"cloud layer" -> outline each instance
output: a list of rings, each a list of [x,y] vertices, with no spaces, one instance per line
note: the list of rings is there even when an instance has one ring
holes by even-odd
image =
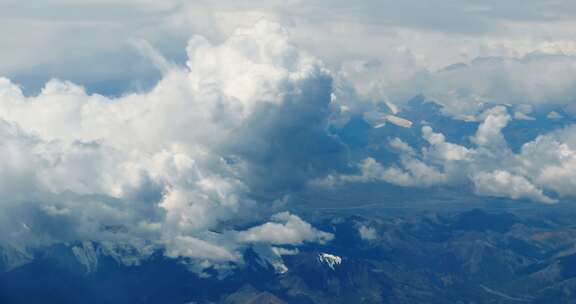
[[[388,146],[399,155],[399,162],[382,164],[370,156],[356,165],[359,172],[355,174],[342,174],[330,175],[322,179],[314,181],[314,185],[332,187],[342,183],[361,182],[384,182],[407,187],[458,186],[470,185],[476,195],[510,198],[515,200],[524,199],[545,203],[556,203],[561,198],[574,197],[575,176],[572,172],[575,165],[575,157],[574,126],[545,133],[522,145],[517,153],[511,149],[502,132],[512,119],[507,108],[503,106],[497,106],[483,113],[484,119],[478,126],[474,135],[469,138],[470,145],[464,145],[448,142],[443,134],[435,132],[431,126],[425,124],[420,131],[421,137],[427,144],[418,150],[397,137],[390,140]]]
[[[319,62],[290,43],[285,29],[274,23],[262,21],[250,28],[240,28],[222,44],[214,45],[201,36],[192,37],[187,48],[188,60],[185,67],[168,65],[159,83],[149,92],[128,94],[119,98],[87,94],[83,88],[70,82],[55,80],[49,81],[38,95],[28,97],[8,79],[0,79],[0,115],[2,184],[0,191],[4,213],[13,213],[13,206],[23,207],[22,216],[13,219],[29,238],[17,240],[14,229],[6,238],[7,242],[27,241],[32,244],[80,239],[117,239],[138,242],[152,242],[151,246],[164,246],[170,256],[182,256],[208,260],[233,261],[241,260],[241,247],[254,242],[273,244],[297,244],[330,240],[331,235],[315,229],[295,215],[283,213],[273,216],[272,222],[237,233],[222,223],[238,219],[250,222],[271,214],[273,201],[253,200],[250,195],[284,191],[303,184],[307,177],[318,176],[326,165],[317,155],[325,150],[338,150],[339,144],[325,132],[331,89],[331,78]],[[57,230],[70,230],[65,234],[54,233],[37,223],[53,224]]]
[[[37,11],[0,1],[0,16],[8,29],[22,29],[30,39],[3,40],[0,47],[0,116],[0,242],[16,248],[77,240],[121,241],[152,249],[162,248],[171,257],[184,257],[207,264],[241,262],[244,249],[252,245],[261,253],[288,252],[283,246],[330,242],[334,235],[317,229],[286,208],[293,194],[309,186],[327,189],[346,183],[381,183],[420,188],[445,187],[481,196],[554,203],[576,196],[576,139],[574,135],[574,98],[576,91],[576,45],[572,40],[576,7],[570,1],[516,5],[496,1],[448,3],[444,1],[362,1],[353,5],[340,1],[241,1],[134,1],[94,0],[80,6],[68,0],[39,1]],[[368,227],[360,227],[360,236],[368,241],[379,237]],[[37,93],[29,88],[43,84]],[[51,79],[54,75],[74,81]],[[421,8],[435,7],[434,13]]]

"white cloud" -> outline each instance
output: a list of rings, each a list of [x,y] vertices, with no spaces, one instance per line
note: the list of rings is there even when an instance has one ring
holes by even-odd
[[[486,117],[478,128],[476,133],[472,140],[477,146],[492,149],[502,149],[506,147],[506,141],[501,132],[504,127],[508,124],[510,117],[505,107],[501,106],[497,106],[487,111],[485,115]]]
[[[390,102],[403,106],[413,97],[422,94],[426,99],[434,101],[441,105],[443,113],[464,120],[473,120],[486,109],[503,104],[507,104],[518,109],[516,119],[531,119],[527,114],[522,112],[527,108],[534,109],[569,106],[574,101],[576,78],[569,75],[575,75],[576,59],[573,52],[545,52],[536,51],[521,56],[498,54],[487,57],[473,57],[469,59],[454,59],[447,67],[435,68],[411,59],[398,60],[392,55],[388,58],[376,58],[345,63],[337,76],[337,99],[339,104],[344,105],[356,113],[371,111],[375,103]],[[408,48],[405,57],[415,57]]]
[[[565,75],[573,75],[576,62],[574,55],[556,54],[530,54],[519,58],[512,58],[500,57],[480,59],[472,61],[466,65],[462,65],[435,73],[431,76],[430,80],[422,90],[426,97],[437,101],[445,106],[444,110],[448,113],[457,115],[474,114],[481,110],[488,105],[502,104],[544,106],[570,104],[573,100],[575,79]]]
[[[547,202],[576,195],[575,142],[568,130],[543,135],[513,153],[501,133],[512,118],[506,108],[493,105],[510,104],[515,119],[530,119],[529,113],[541,106],[564,106],[573,102],[575,76],[574,4],[568,0],[545,4],[537,1],[519,8],[503,1],[448,3],[444,1],[363,1],[355,4],[329,1],[208,1],[92,0],[81,4],[68,0],[38,0],[36,9],[0,0],[0,32],[8,31],[0,45],[0,74],[24,80],[26,86],[55,74],[88,85],[80,86],[69,81],[50,80],[39,93],[30,95],[9,78],[0,78],[0,191],[2,210],[25,210],[13,217],[2,216],[0,228],[22,227],[0,235],[6,239],[42,242],[80,238],[104,239],[108,238],[149,239],[166,247],[171,255],[184,255],[200,259],[237,260],[243,243],[297,244],[309,241],[325,242],[332,238],[293,215],[281,213],[270,222],[236,234],[207,233],[229,229],[226,223],[268,216],[271,210],[248,194],[286,193],[314,178],[316,184],[331,185],[346,182],[386,182],[409,187],[472,184],[478,194]],[[444,105],[443,111],[455,117],[482,122],[467,146],[450,142],[428,125],[420,130],[426,145],[422,150],[394,137],[389,144],[400,156],[396,164],[384,164],[367,154],[356,164],[357,174],[338,174],[347,161],[338,142],[326,134],[327,120],[342,125],[351,115],[381,113],[383,101],[401,105],[419,93]],[[154,74],[145,59],[136,59],[127,42],[142,38],[158,47],[158,51],[143,42],[136,47],[161,70],[161,75]],[[120,85],[119,97],[90,94],[101,81]],[[40,227],[31,224],[35,210],[41,210],[46,219]],[[110,226],[126,226],[128,231],[121,236],[104,231]],[[264,17],[289,24],[289,29],[267,22],[256,22]],[[156,77],[161,79],[147,91],[140,88]],[[422,7],[440,7],[431,14],[421,15]],[[334,72],[330,72],[309,53],[317,54]],[[318,178],[331,171],[336,172],[324,179]],[[387,108],[395,115],[394,105]]]
[[[349,175],[343,174],[328,175],[327,177],[316,179],[310,182],[311,186],[332,187],[342,183],[350,183],[359,182],[363,183],[384,181],[396,185],[408,187],[427,187],[446,183],[447,175],[439,171],[434,167],[423,162],[419,159],[403,155],[400,162],[400,166],[394,165],[387,168],[373,158],[369,157],[357,164],[357,169],[361,172],[358,174],[353,174]]]
[[[252,27],[239,29],[221,44],[214,45],[201,36],[192,37],[187,48],[188,60],[185,67],[170,64],[152,50],[146,48],[164,68],[164,77],[148,92],[132,93],[116,98],[88,94],[82,87],[66,81],[52,80],[36,96],[25,96],[19,87],[6,78],[0,78],[0,156],[2,209],[28,208],[25,213],[8,221],[20,221],[32,227],[27,238],[6,236],[9,242],[47,242],[80,239],[122,239],[130,241],[148,240],[159,246],[166,246],[169,256],[181,255],[203,260],[238,261],[242,247],[222,233],[208,233],[238,219],[256,220],[270,212],[265,202],[256,202],[249,198],[248,193],[267,191],[260,186],[283,190],[285,180],[304,183],[307,177],[315,175],[316,161],[313,150],[300,149],[298,153],[289,152],[294,141],[309,140],[308,149],[333,144],[325,129],[331,90],[330,77],[319,62],[292,44],[286,30],[277,24],[261,21]],[[245,234],[272,229],[289,239],[270,241],[274,244],[329,241],[332,235],[317,230],[296,216],[282,213],[272,218],[276,221],[251,230]],[[51,227],[35,227],[33,213],[39,210]],[[112,234],[104,227],[124,226],[121,234]],[[300,135],[287,137],[282,133],[295,131]],[[274,170],[276,179],[263,170]],[[251,242],[244,237],[242,243]]]
[[[561,196],[570,197],[576,196],[576,174],[574,173],[576,168],[576,139],[574,136],[575,127],[571,126],[566,128],[540,136],[533,141],[525,144],[520,152],[519,159],[518,171],[526,175],[531,176],[534,183],[555,192]]]
[[[555,203],[561,198],[567,198],[576,196],[575,188],[576,184],[576,139],[574,135],[574,126],[542,135],[533,140],[522,145],[518,153],[514,153],[509,147],[501,131],[507,126],[510,116],[504,107],[498,106],[490,109],[481,115],[485,118],[480,124],[475,134],[469,139],[474,145],[470,147],[447,142],[444,135],[436,132],[429,126],[422,127],[422,136],[430,145],[418,151],[396,137],[390,144],[399,155],[399,163],[382,164],[370,156],[357,164],[358,174],[332,174],[325,178],[317,180],[312,184],[331,187],[343,183],[382,181],[405,187],[428,187],[441,185],[456,186],[464,186],[471,184],[475,193],[482,196],[506,197],[513,199],[526,199],[546,203]]]
[[[241,258],[238,254],[231,252],[227,249],[225,247],[219,246],[207,241],[193,237],[187,236],[178,236],[173,241],[172,246],[168,246],[167,256],[172,257],[188,257],[215,262],[225,261],[226,262],[230,261],[235,262],[239,261]]]
[[[360,225],[358,229],[358,232],[362,240],[368,241],[372,241],[377,239],[378,237],[377,231],[374,228],[362,225]]]
[[[550,198],[543,194],[542,190],[537,188],[525,178],[521,176],[514,175],[506,171],[499,170],[491,172],[479,172],[474,175],[472,179],[474,184],[475,190],[477,194],[482,195],[500,197],[508,197],[514,199],[518,199],[525,198],[545,203],[553,203],[557,201]]]
[[[285,212],[276,214],[272,217],[272,221],[249,229],[248,230],[237,233],[236,238],[241,242],[261,242],[279,245],[299,245],[305,242],[315,242],[324,243],[333,239],[334,236],[332,234],[320,231],[312,227],[309,223],[305,222],[295,215]]]
[[[263,18],[280,22],[289,26],[299,44],[328,63],[352,82],[360,94],[366,98],[387,100],[399,103],[425,90],[431,97],[440,99],[461,111],[474,106],[464,106],[473,98],[527,97],[531,101],[544,97],[554,97],[568,90],[549,82],[547,75],[571,71],[571,67],[561,63],[573,61],[569,58],[526,59],[526,54],[537,53],[560,55],[576,55],[576,45],[572,39],[574,32],[573,4],[567,0],[550,3],[534,2],[522,9],[508,3],[496,2],[478,4],[474,0],[452,3],[438,0],[410,1],[400,5],[390,0],[379,1],[369,0],[354,4],[321,0],[309,1],[210,1],[93,0],[80,2],[67,0],[41,0],[31,4],[0,1],[0,20],[4,22],[5,38],[0,44],[0,75],[14,75],[33,84],[52,75],[94,86],[99,83],[122,82],[121,87],[143,85],[153,76],[149,65],[135,57],[127,42],[134,38],[146,39],[174,59],[183,60],[180,49],[190,35],[198,34],[221,42],[238,27],[246,27]],[[492,66],[471,62],[478,57],[500,57],[505,62]],[[434,73],[444,67],[461,62],[470,62],[468,67],[445,73]],[[500,91],[495,77],[510,84]],[[434,14],[419,14],[428,7],[434,7]],[[452,92],[443,88],[458,90],[471,88],[470,93]],[[547,88],[529,86],[535,82],[545,83]],[[127,72],[118,71],[117,66],[122,61]],[[523,73],[541,70],[530,78]],[[29,39],[13,39],[9,37],[29,37]]]

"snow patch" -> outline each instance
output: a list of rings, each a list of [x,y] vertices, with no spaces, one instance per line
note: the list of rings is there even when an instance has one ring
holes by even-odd
[[[335,270],[335,266],[340,265],[342,262],[342,258],[338,256],[326,253],[322,253],[318,255],[318,260],[321,264],[325,264],[328,265],[331,269]]]
[[[288,272],[289,269],[288,268],[284,263],[280,261],[277,261],[272,263],[272,266],[277,274],[283,274],[287,272]]]

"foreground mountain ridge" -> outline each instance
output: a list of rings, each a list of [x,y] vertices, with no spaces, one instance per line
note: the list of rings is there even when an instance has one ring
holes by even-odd
[[[210,269],[200,275],[183,260],[166,258],[161,250],[147,250],[128,245],[90,242],[57,245],[28,252],[2,249],[2,273],[0,277],[0,299],[2,303],[28,303],[48,298],[61,303],[359,303],[570,303],[576,289],[576,247],[574,243],[576,228],[571,223],[569,214],[521,215],[505,212],[490,212],[476,209],[452,214],[423,214],[409,217],[369,218],[354,215],[319,218],[317,225],[335,234],[335,240],[324,245],[306,245],[299,248],[286,248],[287,254],[273,259],[257,246],[247,251],[242,265],[232,265],[225,271]]]

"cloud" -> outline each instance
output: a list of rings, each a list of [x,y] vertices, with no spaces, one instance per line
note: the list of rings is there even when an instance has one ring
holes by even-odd
[[[320,62],[296,47],[290,40],[287,31],[278,24],[262,21],[249,28],[240,28],[221,44],[213,44],[201,36],[192,37],[188,45],[186,66],[171,64],[144,44],[145,48],[163,68],[163,77],[150,91],[126,94],[118,98],[86,93],[84,88],[68,81],[50,80],[38,95],[26,96],[18,86],[6,78],[0,78],[0,154],[2,210],[15,214],[14,209],[22,209],[22,213],[7,221],[23,228],[21,233],[4,234],[3,241],[27,245],[84,239],[134,242],[152,242],[153,246],[165,247],[168,255],[218,262],[240,260],[243,246],[251,242],[298,244],[305,242],[327,242],[332,236],[317,230],[295,215],[281,213],[273,217],[274,221],[240,233],[242,242],[231,240],[227,234],[213,232],[233,229],[225,225],[239,221],[261,221],[273,212],[271,202],[253,200],[253,194],[280,193],[306,183],[307,179],[320,175],[330,166],[330,158],[317,158],[326,151],[338,154],[340,144],[326,132],[331,92],[331,78]],[[285,241],[273,238],[287,236]],[[268,229],[275,234],[267,237]]]
[[[20,246],[81,239],[150,242],[173,256],[184,256],[209,262],[239,261],[243,249],[254,242],[268,246],[330,241],[331,235],[317,230],[294,214],[279,213],[273,202],[310,184],[328,186],[359,182],[384,182],[406,187],[471,187],[476,194],[549,203],[575,195],[575,146],[571,127],[541,135],[512,151],[503,133],[515,118],[534,123],[541,108],[562,120],[575,94],[573,24],[574,5],[567,1],[517,6],[499,1],[479,4],[472,0],[456,4],[433,0],[421,2],[363,1],[350,10],[350,4],[321,1],[220,1],[170,2],[97,0],[82,5],[67,0],[40,1],[37,9],[0,2],[0,14],[11,36],[30,39],[5,39],[0,48],[0,89],[0,194],[3,198],[0,215],[0,240]],[[433,122],[400,120],[409,100],[418,95],[441,104],[443,115],[480,123],[476,131],[456,140]],[[377,122],[386,118],[408,128],[391,135],[386,127],[372,133],[369,147],[347,147],[346,139],[330,133],[358,117]],[[416,7],[441,7],[425,17],[414,13]],[[259,21],[262,17],[288,23],[288,28],[272,22]],[[245,231],[234,231],[235,223],[253,227]],[[44,84],[36,93],[29,89],[30,83]],[[54,75],[73,81],[44,80]]]
[[[324,243],[333,239],[333,235],[329,233],[323,232],[316,229],[296,216],[287,212],[277,214],[272,217],[272,221],[259,226],[253,227],[245,231],[239,232],[235,237],[241,242],[252,242],[250,243],[263,242],[278,245],[300,245],[305,242],[313,242]]]
[[[512,199],[525,199],[545,203],[554,203],[563,198],[573,197],[576,193],[573,191],[576,179],[573,173],[576,166],[576,142],[573,133],[574,126],[544,134],[531,141],[524,143],[516,154],[510,149],[501,131],[508,125],[511,118],[506,107],[498,106],[488,110],[481,115],[485,118],[478,126],[474,135],[469,138],[470,146],[447,142],[444,134],[436,133],[430,126],[424,125],[421,130],[421,137],[429,144],[418,150],[398,138],[391,139],[389,146],[399,155],[397,162],[382,163],[370,156],[356,164],[357,174],[331,174],[324,178],[315,180],[311,185],[327,187],[333,187],[343,183],[385,182],[406,187],[431,187],[435,186],[466,187],[471,186],[475,194],[482,196],[504,197]]]
[[[574,136],[575,127],[574,125],[537,137],[534,141],[527,143],[523,146],[519,156],[520,163],[518,171],[522,172],[527,175],[531,176],[536,184],[555,192],[562,196],[571,197],[576,195],[576,191],[574,191],[576,183],[576,177],[574,173],[576,166],[576,139]]]
[[[473,181],[476,193],[482,195],[500,197],[508,197],[514,199],[518,199],[525,198],[545,203],[553,203],[557,201],[550,198],[543,194],[542,190],[537,188],[525,178],[521,176],[514,175],[506,171],[499,170],[491,172],[478,172],[473,177]]]
[[[246,27],[263,18],[280,22],[290,27],[295,38],[302,47],[321,58],[336,70],[340,67],[363,93],[399,103],[419,92],[413,92],[430,73],[453,64],[470,62],[479,57],[492,57],[512,61],[534,52],[549,54],[575,54],[576,46],[572,40],[574,24],[574,5],[567,0],[548,3],[534,1],[522,8],[515,4],[495,2],[481,3],[472,0],[453,3],[437,0],[409,1],[401,5],[391,0],[380,1],[368,0],[355,3],[353,9],[349,3],[319,0],[311,1],[257,1],[249,0],[195,1],[171,0],[162,2],[145,0],[92,0],[79,3],[68,0],[37,0],[33,5],[0,1],[0,14],[6,33],[0,49],[0,73],[18,79],[27,89],[39,87],[47,79],[54,76],[86,85],[88,91],[119,95],[129,90],[147,88],[153,85],[158,77],[150,63],[136,55],[128,42],[135,38],[150,41],[173,61],[180,62],[187,60],[182,49],[190,35],[201,35],[217,42],[223,41],[238,27]],[[470,63],[471,69],[457,73],[472,75],[486,69]],[[434,13],[420,14],[415,11],[426,11],[425,7],[434,7]],[[434,91],[430,93],[448,94],[447,90]],[[453,85],[472,81],[463,79]],[[452,77],[445,73],[434,77]],[[445,96],[453,100],[459,96]],[[120,63],[124,69],[116,69]],[[448,85],[435,83],[431,86]],[[379,62],[382,67],[373,66]]]
[[[472,142],[478,146],[490,149],[502,149],[506,147],[506,141],[501,132],[503,128],[507,125],[510,120],[510,118],[505,107],[498,106],[488,110],[485,114],[486,118],[479,126],[475,135],[472,139]]]
[[[372,241],[377,239],[379,237],[375,228],[369,227],[362,225],[360,225],[358,229],[358,232],[361,239],[367,241]]]
[[[412,49],[404,47],[393,54],[385,54],[378,58],[345,62],[337,77],[338,102],[355,112],[363,113],[372,109],[379,103],[390,102],[403,107],[414,97],[420,94],[425,98],[441,105],[444,114],[463,120],[482,120],[476,116],[495,106],[505,104],[516,109],[516,119],[530,119],[528,114],[534,110],[548,110],[552,108],[569,107],[574,100],[576,78],[567,75],[575,75],[576,60],[575,53],[559,51],[537,51],[521,55],[509,55],[501,54],[490,56],[473,57],[466,60],[456,59],[444,67],[435,68],[418,62]]]
[[[536,53],[517,58],[496,57],[492,58],[480,58],[466,64],[434,73],[421,92],[427,97],[444,105],[447,113],[458,115],[473,114],[484,109],[486,105],[509,104],[520,106],[529,105],[536,107],[546,107],[567,105],[573,101],[575,79],[564,75],[572,75],[576,60],[573,55],[555,54],[540,54]]]
[[[187,236],[178,236],[173,241],[172,246],[169,246],[166,255],[170,257],[189,257],[217,262],[236,262],[242,259],[237,253],[231,252],[223,246],[219,246],[207,241],[193,237]]]

